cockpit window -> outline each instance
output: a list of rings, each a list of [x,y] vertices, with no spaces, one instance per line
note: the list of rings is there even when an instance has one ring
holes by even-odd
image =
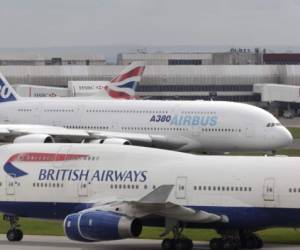
[[[277,122],[279,123],[269,123],[265,126],[268,127],[281,126],[281,123]]]

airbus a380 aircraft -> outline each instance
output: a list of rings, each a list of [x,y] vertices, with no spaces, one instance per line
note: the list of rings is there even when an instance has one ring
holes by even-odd
[[[81,142],[84,138],[85,142],[96,143],[131,144],[171,149],[181,151],[220,152],[235,151],[272,151],[291,143],[292,137],[288,130],[280,124],[278,120],[267,111],[250,105],[230,102],[208,101],[162,101],[128,100],[103,100],[64,98],[20,98],[10,86],[2,75],[0,81],[0,123],[5,124],[0,126],[0,136],[4,141],[27,142],[47,142],[62,141]],[[141,76],[144,67],[138,66],[123,74],[112,81],[119,86],[118,91],[111,89],[111,95],[126,96],[120,89],[131,87],[137,82],[136,78]]]
[[[9,241],[20,241],[23,235],[17,224],[19,217],[26,217],[64,220],[64,230],[67,237],[73,240],[91,242],[136,237],[140,234],[143,225],[154,226],[166,226],[162,237],[172,231],[175,239],[165,239],[162,244],[163,250],[191,250],[192,242],[181,235],[183,227],[213,228],[220,234],[222,238],[211,240],[210,245],[213,250],[225,249],[234,250],[241,248],[253,249],[262,247],[263,242],[253,233],[258,230],[276,226],[296,228],[300,226],[300,185],[299,158],[287,157],[258,157],[200,156],[163,150],[131,146],[108,145],[68,144],[13,144],[0,147],[0,210],[11,223],[11,227],[7,234]]]

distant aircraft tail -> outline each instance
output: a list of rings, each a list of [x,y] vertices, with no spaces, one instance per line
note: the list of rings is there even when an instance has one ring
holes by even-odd
[[[143,62],[134,62],[129,65],[129,66],[122,70],[120,74],[111,80],[109,84],[106,86],[106,90],[110,97],[114,99],[134,99],[136,98],[135,93],[135,91],[141,80],[141,77],[144,71],[145,67],[145,63]]]
[[[19,99],[20,98],[15,91],[8,82],[4,76],[0,73],[0,103],[12,101],[15,101]]]

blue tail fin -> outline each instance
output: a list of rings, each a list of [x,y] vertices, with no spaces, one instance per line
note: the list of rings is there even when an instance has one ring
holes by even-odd
[[[15,91],[8,82],[4,76],[0,73],[0,103],[4,102],[15,101],[18,99],[19,99],[19,97]]]

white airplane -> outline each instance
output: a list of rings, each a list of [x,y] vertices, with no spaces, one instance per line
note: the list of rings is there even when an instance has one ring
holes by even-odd
[[[258,230],[276,226],[296,228],[300,226],[300,186],[299,157],[198,156],[178,152],[131,146],[108,145],[72,144],[12,144],[1,147],[0,165],[4,167],[0,171],[0,210],[11,226],[7,234],[8,241],[20,241],[24,233],[17,227],[19,217],[25,217],[64,220],[64,232],[69,239],[86,242],[93,242],[135,237],[139,236],[143,226],[165,226],[164,236],[173,231],[174,239],[165,239],[161,245],[164,250],[178,249],[187,250],[192,248],[192,241],[184,238],[181,231],[185,227],[215,229],[222,237],[218,239],[211,239],[210,246],[212,250],[246,248],[250,249],[261,248],[264,242],[253,233]]]
[[[96,143],[130,144],[142,146],[148,146],[183,151],[214,152],[243,151],[274,151],[279,148],[289,145],[292,141],[292,137],[289,131],[279,123],[277,119],[267,111],[251,105],[230,102],[208,101],[174,101],[130,100],[103,100],[68,98],[20,98],[2,75],[0,81],[0,137],[4,141],[27,142],[81,142],[84,138],[85,142]],[[116,85],[130,88],[138,81],[133,79],[140,76],[144,68],[138,65],[128,73],[118,76],[113,81]],[[113,96],[129,97],[130,92],[119,92],[111,87],[109,93]]]

